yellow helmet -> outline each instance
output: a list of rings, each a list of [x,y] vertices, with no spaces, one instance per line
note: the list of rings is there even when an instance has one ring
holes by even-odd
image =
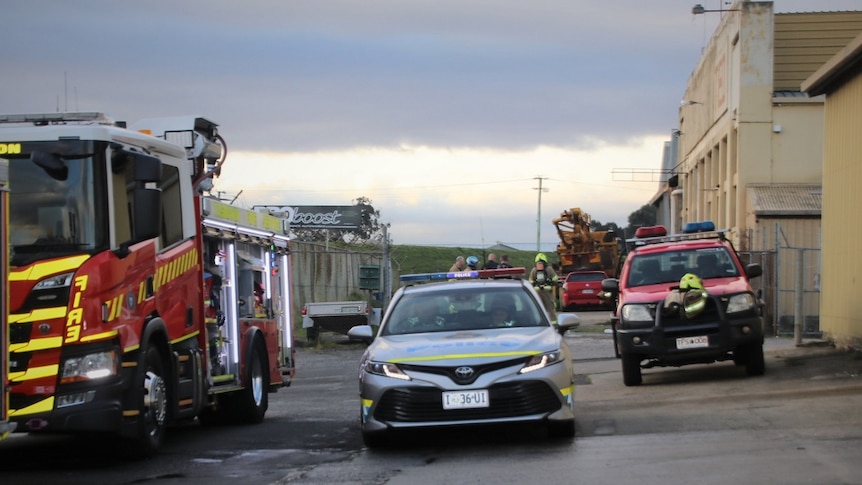
[[[692,273],[686,273],[680,280],[680,291],[683,292],[682,310],[686,318],[691,318],[696,316],[705,309],[708,293],[704,288],[701,279]]]
[[[698,276],[692,273],[686,273],[681,277],[679,285],[680,289],[684,291],[689,290],[703,290],[703,286],[702,281]]]
[[[548,263],[548,262],[547,258],[544,253],[538,253],[535,258],[535,263],[542,262],[546,264]]]

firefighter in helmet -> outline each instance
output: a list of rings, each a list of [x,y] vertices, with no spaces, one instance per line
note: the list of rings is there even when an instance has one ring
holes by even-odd
[[[558,276],[549,263],[547,258],[544,253],[538,253],[535,258],[535,265],[531,270],[529,276],[529,281],[537,290],[547,311],[550,316],[552,321],[556,321],[556,313],[554,301],[554,289],[558,283]]]

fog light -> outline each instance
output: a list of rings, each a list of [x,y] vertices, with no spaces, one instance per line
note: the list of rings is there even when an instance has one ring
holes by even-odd
[[[58,396],[57,399],[57,403],[56,407],[59,408],[83,404],[92,401],[95,394],[95,390],[89,390],[89,391],[64,395]]]
[[[743,334],[748,334],[751,332],[751,328],[748,326],[746,325],[742,327],[741,330]]]
[[[632,340],[634,344],[638,345],[642,343],[642,339],[640,337],[636,336],[632,338]]]

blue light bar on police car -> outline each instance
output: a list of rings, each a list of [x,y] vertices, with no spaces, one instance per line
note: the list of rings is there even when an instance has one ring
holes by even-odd
[[[427,273],[402,275],[400,278],[400,283],[422,282],[471,279],[494,278],[525,274],[525,268],[520,267],[518,268],[509,268],[482,270],[476,270],[456,272],[449,272]]]

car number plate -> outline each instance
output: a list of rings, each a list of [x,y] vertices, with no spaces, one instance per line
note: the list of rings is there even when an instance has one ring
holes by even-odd
[[[585,289],[581,292],[584,294],[593,294],[594,292],[594,290],[592,289]]]
[[[481,390],[459,391],[442,392],[442,404],[444,410],[474,408],[484,408],[489,406],[489,399],[488,390],[483,389]]]
[[[356,313],[360,312],[360,307],[358,306],[342,306],[340,311],[342,312],[340,313]]]
[[[707,336],[697,336],[693,337],[685,337],[677,338],[676,341],[677,348],[680,349],[701,348],[709,346],[709,341]]]

